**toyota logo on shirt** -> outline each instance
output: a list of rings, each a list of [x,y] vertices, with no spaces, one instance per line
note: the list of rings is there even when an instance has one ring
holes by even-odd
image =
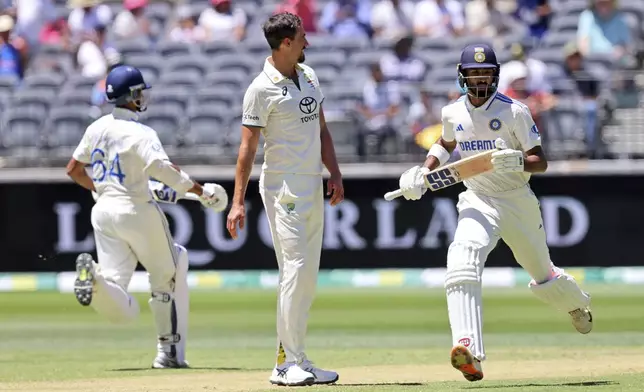
[[[302,113],[307,114],[312,114],[317,108],[317,102],[314,98],[310,97],[303,97],[299,103],[299,107]]]

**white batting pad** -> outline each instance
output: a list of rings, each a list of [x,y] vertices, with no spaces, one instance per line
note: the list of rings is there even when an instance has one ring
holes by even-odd
[[[178,362],[185,362],[185,354],[187,327],[188,304],[189,300],[187,278],[187,273],[189,264],[187,252],[184,248],[175,244],[177,256],[177,267],[173,281],[168,283],[168,291],[152,291],[149,305],[153,314],[157,329],[158,339],[158,348],[159,352],[165,352],[167,356],[174,359]]]
[[[461,284],[451,285],[446,288],[449,319],[452,331],[453,345],[462,345],[470,349],[473,355],[477,357],[481,361],[485,360],[485,354],[482,333],[482,292],[480,283],[463,283]]]
[[[572,276],[565,273],[560,273],[559,275],[544,283],[538,285],[535,281],[530,282],[529,287],[539,299],[561,311],[568,313],[577,309],[582,309],[590,306],[590,295],[581,290]]]
[[[110,322],[120,324],[127,323],[135,319],[139,315],[140,309],[138,302],[121,287],[117,283],[104,279],[100,274],[96,274],[96,278],[94,286],[94,292],[92,296],[92,301],[90,306],[98,313],[107,318]]]

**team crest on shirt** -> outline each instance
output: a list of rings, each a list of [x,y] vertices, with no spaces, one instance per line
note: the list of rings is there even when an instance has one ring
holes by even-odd
[[[536,124],[531,127],[531,133],[532,133],[538,136],[540,135],[540,133],[536,125]]]
[[[489,128],[493,131],[497,131],[501,129],[502,125],[501,121],[500,120],[495,118],[495,119],[490,120],[489,124]]]
[[[307,82],[312,89],[315,90],[316,87],[312,75],[306,72],[304,72],[304,76]]]

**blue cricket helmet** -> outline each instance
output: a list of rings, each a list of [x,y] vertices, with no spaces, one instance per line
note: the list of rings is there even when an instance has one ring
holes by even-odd
[[[494,93],[498,86],[500,71],[500,66],[493,48],[486,44],[473,44],[465,47],[461,54],[460,62],[457,67],[458,73],[458,81],[463,93],[467,93],[478,98],[484,98],[488,97]],[[482,78],[477,76],[471,77],[466,77],[464,71],[470,69],[495,69],[492,78],[492,83],[482,90],[475,82],[468,86],[468,79]]]
[[[145,82],[144,78],[140,70],[134,67],[126,65],[122,65],[114,68],[110,71],[106,79],[106,95],[109,102],[118,105],[123,105],[133,101],[140,112],[146,110],[146,103],[144,98],[143,91],[151,88],[151,86]]]

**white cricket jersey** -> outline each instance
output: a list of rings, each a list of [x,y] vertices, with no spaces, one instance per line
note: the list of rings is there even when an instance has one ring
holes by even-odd
[[[527,106],[498,92],[492,96],[480,107],[473,106],[466,95],[454,102],[442,108],[442,138],[447,141],[456,141],[462,159],[487,150],[495,150],[495,139],[500,138],[506,141],[508,148],[526,152],[537,146],[542,145],[540,135]],[[487,173],[463,182],[468,189],[486,194],[492,194],[511,190],[523,187],[528,183],[531,174],[527,172],[519,173]]]
[[[149,175],[145,172],[149,164],[156,160],[169,160],[155,131],[149,127],[138,122],[138,114],[123,108],[115,108],[112,113],[99,118],[88,127],[73,155],[77,161],[91,165],[92,177],[100,201],[112,200],[121,202],[144,203],[152,200],[148,185]]]
[[[282,173],[316,175],[321,175],[323,168],[321,150],[319,114],[324,97],[317,78],[313,69],[303,64],[296,65],[300,88],[290,79],[281,74],[274,66],[270,64],[267,57],[262,72],[255,78],[246,91],[243,101],[243,111],[242,124],[246,126],[261,127],[264,138],[264,160],[262,171],[268,173]]]

